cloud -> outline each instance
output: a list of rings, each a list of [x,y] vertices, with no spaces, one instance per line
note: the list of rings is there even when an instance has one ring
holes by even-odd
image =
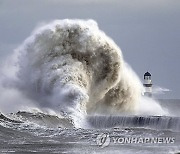
[[[153,88],[153,92],[152,90],[153,94],[165,94],[166,92],[170,92],[172,90],[169,89],[157,86],[154,86]]]

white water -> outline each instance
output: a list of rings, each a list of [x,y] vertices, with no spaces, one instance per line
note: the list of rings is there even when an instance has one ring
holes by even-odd
[[[35,30],[14,53],[11,57],[11,64],[7,63],[3,65],[1,80],[0,109],[3,111],[10,111],[8,106],[10,106],[17,111],[25,106],[31,107],[34,106],[38,108],[49,108],[65,115],[69,115],[77,120],[87,114],[125,114],[139,114],[162,115],[166,114],[166,113],[157,102],[151,99],[141,97],[142,85],[137,76],[124,60],[120,48],[107,36],[98,27],[97,23],[92,20],[85,21],[83,20],[57,20]]]

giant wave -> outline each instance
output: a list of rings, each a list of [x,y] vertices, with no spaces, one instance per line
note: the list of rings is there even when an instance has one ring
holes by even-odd
[[[26,107],[34,106],[42,110],[45,109],[50,109],[64,116],[80,119],[85,115],[101,114],[105,115],[136,114],[141,113],[145,109],[147,114],[149,107],[154,112],[153,106],[155,106],[158,115],[162,115],[166,113],[154,100],[151,106],[149,102],[143,105],[141,104],[151,101],[150,99],[142,98],[141,94],[142,90],[142,85],[137,76],[124,60],[120,48],[103,32],[99,28],[96,22],[92,20],[56,20],[33,31],[30,37],[27,38],[22,45],[17,48],[13,56],[14,63],[12,72],[9,74],[6,67],[3,79],[1,76],[1,90],[6,92],[6,94],[1,94],[1,107],[1,111],[4,108],[2,100],[9,100],[8,92],[14,98],[7,103],[14,101],[9,105],[16,104],[15,106],[19,111],[21,106]],[[18,104],[19,100],[22,103]]]

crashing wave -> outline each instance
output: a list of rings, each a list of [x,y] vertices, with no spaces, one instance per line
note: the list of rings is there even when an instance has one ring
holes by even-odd
[[[180,118],[178,117],[160,116],[89,116],[88,119],[88,121],[91,127],[100,129],[105,128],[122,127],[127,128],[141,128],[161,130],[167,130],[180,131]]]
[[[29,109],[35,107],[42,111],[46,110],[50,110],[74,121],[77,124],[81,126],[86,120],[84,115],[93,115],[100,114],[105,115],[144,114],[162,115],[166,114],[163,110],[160,105],[150,99],[142,98],[141,95],[142,85],[137,76],[124,60],[120,48],[103,32],[99,29],[97,23],[92,20],[56,20],[46,25],[36,29],[24,42],[20,47],[16,49],[12,57],[11,64],[13,68],[3,67],[3,74],[0,78],[0,86],[1,94],[0,107],[2,111],[4,110],[11,109],[7,106],[12,106],[13,112]]]
[[[96,22],[92,20],[85,21],[79,20],[57,20],[36,30],[35,30],[31,36],[17,49],[19,55],[18,62],[19,69],[17,73],[20,81],[19,83],[20,87],[29,98],[37,101],[41,107],[49,107],[70,113],[75,112],[85,113],[103,112],[107,113],[130,112],[135,110],[141,93],[141,84],[133,71],[126,64],[123,59],[121,51],[116,44],[99,29]]]

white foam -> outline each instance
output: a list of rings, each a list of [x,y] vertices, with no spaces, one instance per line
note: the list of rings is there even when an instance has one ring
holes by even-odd
[[[14,68],[11,75],[7,75],[12,71],[5,68],[5,77],[1,81],[7,83],[14,83],[9,86],[1,86],[9,92],[13,89],[17,93],[17,97],[12,97],[15,104],[20,100],[22,101],[18,106],[23,106],[22,99],[27,106],[32,105],[41,108],[48,108],[71,115],[80,115],[80,116],[96,112],[110,114],[117,114],[123,112],[128,112],[133,113],[137,112],[141,96],[142,85],[136,74],[134,72],[124,61],[120,48],[107,36],[98,27],[97,23],[92,20],[56,20],[50,23],[35,29],[30,37],[26,39],[20,47],[16,49],[13,62],[18,65],[13,65]],[[13,103],[7,99],[9,97],[1,93],[1,97],[6,97],[2,100],[6,100],[8,105]],[[141,103],[148,108],[151,108],[152,104],[146,105],[149,104]],[[0,108],[2,109],[4,103],[1,99]],[[140,109],[141,112],[147,109],[141,106]],[[157,104],[156,107],[160,108]]]

